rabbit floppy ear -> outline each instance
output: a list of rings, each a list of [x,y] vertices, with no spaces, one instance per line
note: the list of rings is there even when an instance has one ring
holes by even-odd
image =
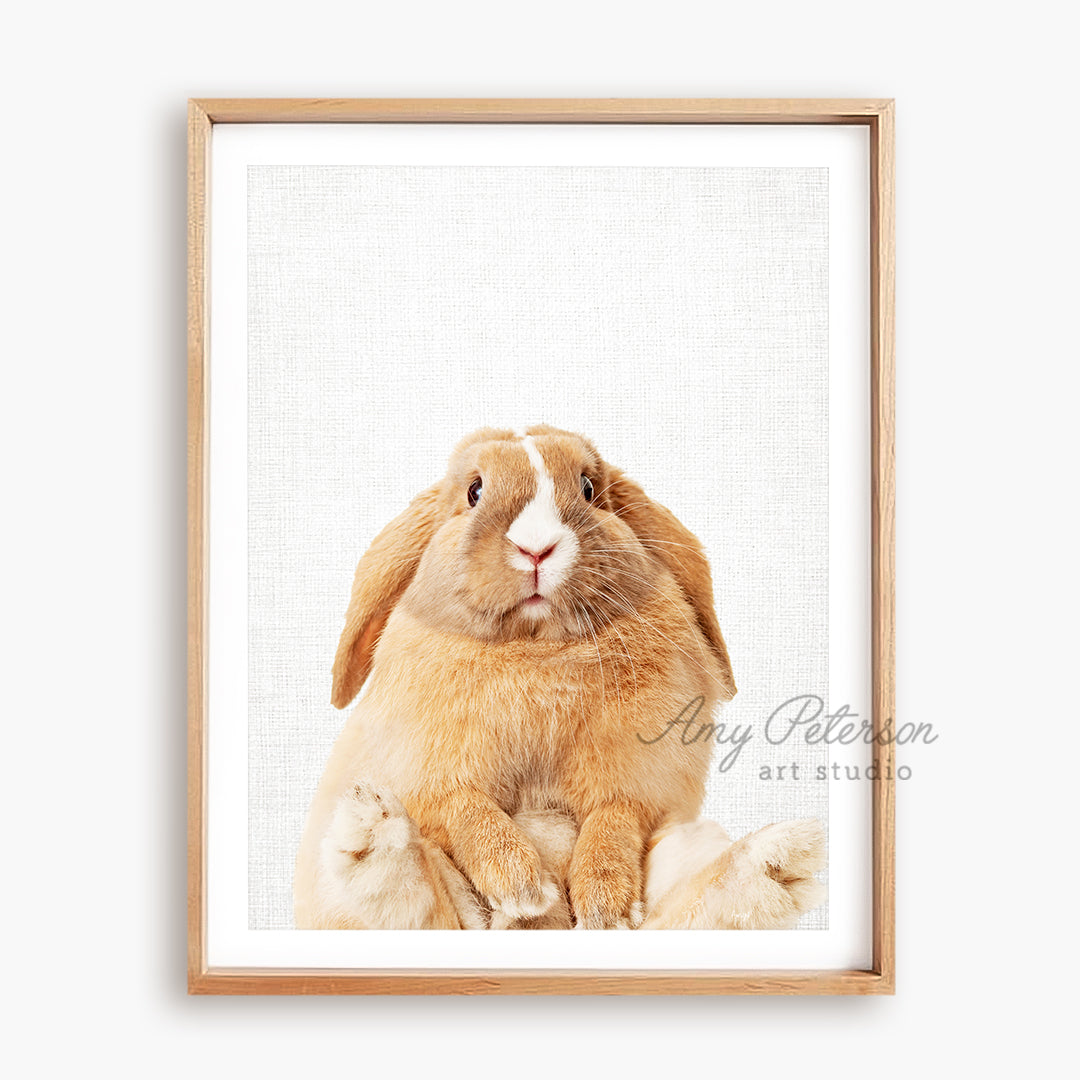
[[[609,466],[605,497],[611,510],[631,528],[644,548],[670,571],[695,611],[697,622],[720,666],[721,680],[729,699],[735,696],[736,690],[729,656],[715,613],[711,575],[708,562],[700,542],[668,509],[650,500],[641,487],[618,470]]]
[[[370,670],[375,647],[393,608],[414,577],[422,555],[435,530],[440,485],[436,485],[415,498],[408,508],[386,526],[375,538],[357,566],[344,628],[340,638],[333,666],[332,704],[340,709],[348,705],[358,693]]]

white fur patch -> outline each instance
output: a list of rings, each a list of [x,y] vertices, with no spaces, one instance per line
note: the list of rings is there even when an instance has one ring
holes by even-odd
[[[680,883],[689,879],[721,855],[732,843],[726,832],[718,823],[702,819],[675,826],[653,848],[646,861],[646,904],[650,911],[655,909],[663,897]]]
[[[516,569],[529,573],[538,569],[536,591],[542,596],[548,596],[563,580],[573,563],[578,550],[578,543],[574,533],[562,523],[555,501],[554,482],[532,437],[524,436],[522,443],[537,476],[537,492],[518,515],[505,534],[515,547],[538,554],[554,547],[554,551],[536,567],[531,559],[516,550],[509,554],[510,563]]]

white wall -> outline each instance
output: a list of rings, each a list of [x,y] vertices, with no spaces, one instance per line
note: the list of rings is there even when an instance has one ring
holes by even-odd
[[[1066,1040],[1066,981],[1074,956],[1075,837],[1063,835],[1076,760],[1075,713],[1065,675],[1074,657],[1075,482],[1069,469],[1078,349],[1064,324],[1075,308],[1076,211],[1065,72],[1074,67],[1064,5],[1035,1],[1004,20],[985,4],[827,5],[607,4],[245,4],[23,4],[4,17],[4,453],[14,505],[5,526],[5,685],[12,686],[5,741],[7,1053],[19,1075],[47,1077],[96,1064],[111,1076],[319,1075],[325,1070],[420,1075],[442,1063],[480,1073],[710,1072],[828,1076],[943,1074],[958,1066],[1038,1069]],[[899,991],[893,1000],[187,1000],[184,991],[184,121],[186,96],[894,96],[898,99],[899,285],[899,714],[935,724],[941,740],[908,755],[914,774],[899,790]]]

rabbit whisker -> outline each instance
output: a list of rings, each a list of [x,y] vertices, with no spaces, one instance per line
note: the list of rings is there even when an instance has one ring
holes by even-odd
[[[685,609],[679,609],[679,613],[691,634],[696,639],[702,656],[708,656],[707,648],[701,640],[700,629],[696,623],[692,622]],[[647,586],[651,586],[652,582],[641,576],[625,570],[619,570],[620,575],[639,581]],[[599,571],[585,566],[580,572],[602,576]],[[630,603],[630,599],[620,592],[621,597],[625,602]],[[603,579],[614,588],[615,587],[608,578]]]
[[[715,680],[716,676],[699,659],[688,652],[674,640],[670,638],[659,629],[654,622],[644,617],[631,606],[629,600],[613,584],[611,588],[622,597],[623,605],[612,595],[604,590],[599,590],[603,595],[607,596],[610,601],[618,606],[622,606],[625,614],[651,628],[653,632],[665,640],[700,668],[702,672]],[[701,655],[706,655],[703,649]]]

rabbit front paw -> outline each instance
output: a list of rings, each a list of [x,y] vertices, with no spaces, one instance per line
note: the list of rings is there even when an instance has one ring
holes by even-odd
[[[630,867],[617,865],[583,867],[579,865],[576,873],[572,875],[570,888],[571,902],[575,915],[577,929],[637,929],[644,919],[644,908],[640,898],[640,882]]]
[[[500,921],[538,918],[543,915],[560,901],[562,894],[559,885],[548,875],[543,875],[539,855],[524,841],[503,846],[497,855],[488,860],[479,881],[473,880]]]

